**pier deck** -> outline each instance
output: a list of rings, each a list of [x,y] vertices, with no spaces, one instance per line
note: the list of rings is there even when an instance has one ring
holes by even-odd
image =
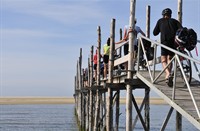
[[[197,127],[200,128],[200,120],[194,106],[192,99],[189,92],[187,88],[184,84],[183,80],[179,79],[177,80],[176,84],[175,93],[175,97],[173,101],[173,88],[167,86],[167,85],[164,80],[164,76],[161,76],[161,77],[157,83],[153,84],[152,83],[147,71],[145,71],[137,73],[137,77],[143,81],[146,84],[161,97],[171,106],[175,109]],[[196,102],[199,109],[200,109],[200,82],[194,79],[192,79],[190,86],[191,91],[192,91]],[[156,72],[156,76],[158,73],[159,72]]]

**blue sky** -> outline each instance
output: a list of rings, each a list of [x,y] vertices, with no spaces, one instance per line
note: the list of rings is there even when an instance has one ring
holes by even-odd
[[[74,77],[76,73],[76,65],[79,55],[80,48],[83,48],[83,67],[86,67],[91,45],[97,45],[97,26],[101,26],[102,34],[102,44],[105,43],[110,31],[111,18],[116,18],[116,42],[119,38],[119,28],[122,28],[129,23],[129,0],[1,0],[1,47],[1,60],[0,96],[73,96],[74,90]],[[153,37],[152,32],[157,20],[161,17],[161,13],[164,8],[168,7],[172,9],[174,18],[177,18],[177,0],[137,0],[136,10],[137,24],[145,31],[146,6],[151,5],[151,38],[157,40],[160,36]],[[183,26],[193,28],[200,35],[200,0],[183,0]],[[200,45],[198,45],[198,49],[200,50]]]

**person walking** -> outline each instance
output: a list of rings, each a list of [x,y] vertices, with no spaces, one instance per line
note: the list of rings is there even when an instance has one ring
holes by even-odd
[[[104,76],[103,74],[104,79],[107,79],[107,72],[109,59],[110,47],[110,37],[109,39],[108,37],[107,42],[103,47],[103,55],[104,69]]]
[[[145,36],[145,34],[140,27],[136,25],[137,21],[136,17],[135,19],[134,23],[135,21],[135,26],[134,30],[131,30],[128,25],[125,26],[124,37],[121,41],[115,43],[115,44],[119,44],[123,42],[128,40],[129,36],[129,33],[132,32],[134,33],[135,37],[136,37],[134,41],[134,45],[133,45],[136,52],[137,52],[138,46],[138,41],[137,36],[140,32],[141,35]],[[129,47],[128,43],[126,44],[124,44],[124,55],[127,55],[129,52]],[[128,63],[125,63],[125,68],[127,71],[128,67]]]
[[[162,44],[169,47],[173,49],[175,49],[174,43],[176,32],[179,28],[182,28],[182,25],[175,19],[171,18],[172,12],[173,11],[169,8],[167,8],[162,11],[162,15],[163,17],[158,20],[155,27],[153,31],[154,36],[158,35],[160,32],[160,36],[161,42]],[[161,60],[163,68],[163,69],[165,68],[167,69],[165,71],[166,74],[165,77],[166,82],[170,88],[171,87],[173,86],[173,77],[171,76],[171,72],[172,64],[168,66],[168,68],[165,67],[167,66],[167,65],[170,61],[174,55],[174,53],[162,47],[161,48]]]

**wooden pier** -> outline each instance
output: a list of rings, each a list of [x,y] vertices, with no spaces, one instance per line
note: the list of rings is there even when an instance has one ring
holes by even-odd
[[[139,119],[145,131],[150,131],[150,89],[155,92],[168,103],[171,107],[164,122],[160,130],[164,131],[173,110],[176,110],[176,131],[182,131],[182,115],[191,122],[196,128],[200,130],[200,82],[193,78],[190,84],[181,77],[174,76],[174,84],[172,88],[168,87],[167,86],[164,80],[163,70],[156,70],[156,50],[158,46],[162,46],[164,48],[161,44],[148,38],[149,37],[150,23],[149,19],[150,7],[147,5],[147,37],[139,36],[139,44],[138,51],[142,50],[145,52],[143,41],[144,39],[149,42],[154,49],[154,57],[151,63],[147,60],[147,55],[144,52],[144,57],[146,61],[146,69],[139,69],[139,54],[137,57],[132,44],[136,36],[131,32],[128,40],[118,45],[115,44],[115,19],[111,19],[110,38],[110,48],[108,72],[108,77],[103,80],[100,69],[101,35],[101,29],[99,25],[97,28],[98,39],[97,52],[97,75],[96,80],[94,80],[93,61],[94,46],[91,46],[90,58],[88,58],[88,78],[86,86],[84,82],[82,67],[82,49],[80,49],[80,56],[77,62],[77,70],[75,78],[75,94],[74,94],[77,119],[80,126],[80,130],[89,131],[119,131],[120,103],[120,91],[125,90],[126,92],[126,131],[132,131],[134,128],[137,121]],[[175,54],[174,59],[178,63],[173,65],[176,70],[177,65],[181,66],[179,56],[181,56],[188,59],[194,63],[199,65],[200,61],[192,58],[172,49]],[[130,27],[134,29],[135,8],[136,2],[135,0],[131,0],[130,5]],[[144,90],[144,94],[142,103],[138,104],[133,94],[134,90]],[[122,56],[121,53],[121,48],[125,43],[129,43],[129,54]],[[120,66],[128,61],[128,69],[121,69]],[[137,113],[136,117],[132,118],[132,114],[133,106]],[[116,57],[115,52],[119,52],[120,57]],[[181,11],[182,7],[181,7],[178,14],[182,15]],[[144,114],[140,114],[142,110],[144,110]],[[183,72],[182,77],[186,76]],[[179,4],[182,6],[182,3]],[[122,32],[121,37],[122,39]]]

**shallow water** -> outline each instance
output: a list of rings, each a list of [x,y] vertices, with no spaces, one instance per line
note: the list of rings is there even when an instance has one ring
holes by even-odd
[[[0,131],[78,131],[78,128],[75,115],[74,114],[74,104],[52,104],[46,105],[40,104],[42,105],[0,105]],[[170,108],[168,105],[151,105],[150,108],[150,119],[151,119],[150,123],[151,131],[159,131],[162,124]],[[126,122],[125,113],[125,104],[120,105],[120,121],[119,130],[121,131],[125,131],[125,120]],[[183,131],[199,131],[194,126],[183,117],[183,127]],[[166,131],[175,131],[175,111],[173,111],[173,113],[166,128]],[[143,129],[140,121],[138,121],[135,128],[135,131],[143,131]],[[133,107],[133,120],[135,117],[135,110]]]
[[[54,104],[52,105],[0,105],[0,131],[77,131],[78,129],[76,122],[76,119],[74,115],[74,104],[68,104],[58,105]]]

